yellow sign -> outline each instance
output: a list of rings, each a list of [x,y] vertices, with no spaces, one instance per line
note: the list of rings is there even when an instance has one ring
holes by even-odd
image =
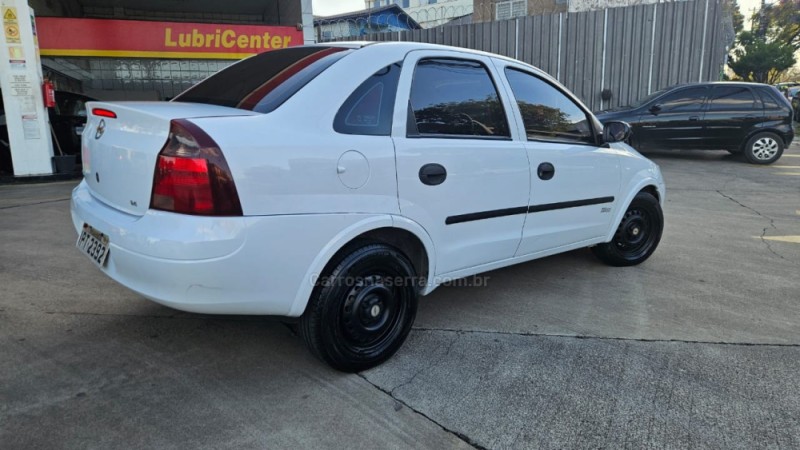
[[[7,44],[17,44],[21,43],[20,38],[20,34],[19,29],[17,25],[4,25],[5,36]]]
[[[3,7],[3,21],[15,21],[17,20],[16,9],[17,8],[11,7]]]

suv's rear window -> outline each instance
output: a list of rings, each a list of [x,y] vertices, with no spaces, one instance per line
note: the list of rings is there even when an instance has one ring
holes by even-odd
[[[239,62],[215,74],[175,97],[172,101],[202,103],[232,107],[264,113],[273,111],[311,80],[344,56],[354,50],[338,47],[313,46],[289,48],[262,53]]]

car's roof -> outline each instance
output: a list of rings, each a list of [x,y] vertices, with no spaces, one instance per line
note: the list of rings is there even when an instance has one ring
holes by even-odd
[[[685,85],[720,85],[743,86],[752,86],[750,87],[759,86],[766,86],[771,87],[773,86],[761,83],[738,81],[716,81],[713,82],[689,83]]]
[[[437,44],[415,42],[397,41],[376,42],[368,41],[344,41],[340,42],[336,42],[317,44],[316,45],[334,46],[357,49],[367,47],[374,48],[391,46],[395,50],[408,52],[418,50],[440,50],[453,51],[487,57],[493,58],[525,66],[542,76],[546,77],[552,81],[557,82],[554,78],[544,71],[532,65],[513,58],[493,53],[466,48]]]
[[[391,46],[397,48],[404,49],[408,51],[419,50],[441,50],[456,51],[506,60],[527,65],[530,65],[512,58],[497,54],[473,49],[437,44],[415,42],[399,41],[374,42],[372,41],[343,41],[341,42],[335,42],[320,44],[316,45],[339,46],[349,48],[362,48],[368,46]]]

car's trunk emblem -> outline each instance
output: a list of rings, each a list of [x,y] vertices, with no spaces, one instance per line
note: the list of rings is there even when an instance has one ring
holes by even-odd
[[[98,127],[95,135],[95,139],[99,139],[103,134],[105,129],[105,121],[101,120],[98,125]]]

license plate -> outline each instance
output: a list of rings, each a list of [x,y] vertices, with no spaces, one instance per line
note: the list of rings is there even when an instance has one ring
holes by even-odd
[[[101,268],[105,265],[109,252],[109,237],[88,225],[84,223],[82,231],[76,244],[77,248],[90,258],[96,264]]]

